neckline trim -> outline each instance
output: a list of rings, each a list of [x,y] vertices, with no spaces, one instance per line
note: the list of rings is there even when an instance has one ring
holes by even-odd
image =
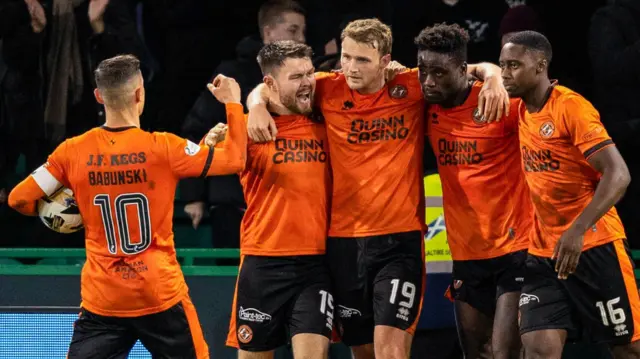
[[[122,132],[130,129],[137,128],[136,126],[132,126],[114,127],[109,127],[104,125],[100,127],[100,128],[110,132]]]

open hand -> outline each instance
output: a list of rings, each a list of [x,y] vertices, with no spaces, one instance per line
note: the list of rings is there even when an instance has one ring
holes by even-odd
[[[569,229],[564,233],[556,244],[552,258],[556,260],[555,270],[558,274],[558,279],[567,279],[568,275],[573,274],[577,268],[580,256],[582,252],[584,239],[584,233],[576,233],[576,231]]]

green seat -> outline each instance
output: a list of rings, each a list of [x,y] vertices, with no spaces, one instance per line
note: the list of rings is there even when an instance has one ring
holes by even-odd
[[[37,262],[38,265],[73,265],[80,266],[84,265],[85,260],[84,258],[62,257],[60,258],[46,258],[42,259]]]
[[[21,177],[23,177],[27,175],[26,170],[27,172],[26,165],[26,157],[22,153],[18,158],[15,172]]]
[[[198,229],[193,229],[190,221],[180,222],[174,224],[174,240],[177,248],[212,248],[212,235],[211,226],[207,223],[201,223]]]
[[[194,261],[194,265],[203,266],[214,266],[218,265],[217,260],[218,259],[212,258],[195,258]]]
[[[1,259],[0,257],[0,265],[21,265],[23,264],[19,261],[15,259],[11,258],[6,258],[2,257]]]

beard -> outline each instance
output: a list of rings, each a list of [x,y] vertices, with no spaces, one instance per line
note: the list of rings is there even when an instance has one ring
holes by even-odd
[[[295,93],[296,94],[285,95],[281,96],[280,100],[284,107],[285,107],[290,111],[296,114],[304,115],[308,115],[312,112],[313,104],[314,92],[310,90],[303,90]],[[300,94],[307,92],[309,94]]]

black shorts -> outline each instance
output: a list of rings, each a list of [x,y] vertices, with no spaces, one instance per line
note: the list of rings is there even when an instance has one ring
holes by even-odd
[[[629,254],[625,239],[592,248],[582,253],[576,271],[565,280],[559,280],[555,271],[555,261],[548,258],[529,255],[526,261],[526,276],[520,299],[520,328],[521,334],[538,330],[553,329],[567,329],[569,341],[582,341],[615,345],[627,344],[640,338],[640,328],[636,327],[640,320],[640,301],[634,273],[634,266]]]
[[[236,287],[229,332],[226,345],[247,351],[258,352],[273,350],[288,343],[289,339],[298,333],[317,334],[330,338],[333,325],[334,306],[330,280],[325,255],[290,256],[283,257],[251,256],[247,255],[242,258]]]
[[[463,301],[484,314],[490,317],[494,316],[497,299],[504,293],[515,292],[520,292],[524,282],[525,262],[527,255],[526,249],[494,258],[479,260],[453,261],[453,279],[450,288],[451,299]]]
[[[137,317],[110,317],[98,315],[83,309],[75,322],[73,334],[67,358],[72,359],[125,359],[138,339],[155,358],[194,359],[209,359],[209,352],[197,317],[196,310],[188,296],[176,305],[163,312]]]
[[[374,326],[381,325],[395,327],[413,334],[418,320],[423,298],[425,274],[424,253],[424,242],[421,232],[416,231],[369,237],[351,238],[329,238],[327,244],[327,255],[334,285],[334,292],[339,316],[338,327],[342,342],[349,346],[355,346],[373,343]]]

